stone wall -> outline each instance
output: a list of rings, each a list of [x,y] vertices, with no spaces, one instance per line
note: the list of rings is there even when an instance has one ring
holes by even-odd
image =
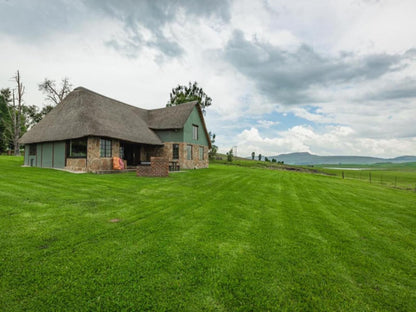
[[[140,157],[141,161],[149,162],[152,156],[155,157],[164,157],[164,146],[150,145],[144,144],[141,149],[141,153]]]
[[[65,169],[73,171],[85,171],[87,170],[86,165],[86,159],[84,158],[67,158],[66,163]]]
[[[119,157],[119,150],[120,144],[119,140],[113,139],[112,140],[112,157],[109,157],[100,157],[100,137],[88,137],[87,163],[87,172],[94,172],[104,170],[113,170],[112,163],[112,158],[113,157]]]
[[[151,165],[149,166],[140,166],[140,164],[137,168],[136,174],[137,176],[158,177],[167,177],[169,173],[169,162],[167,158],[161,157],[151,157]]]
[[[195,144],[191,144],[180,142],[177,143],[173,142],[166,142],[164,144],[163,157],[167,158],[169,162],[177,162],[181,169],[193,169],[208,168],[209,164],[208,155],[208,146],[204,146]],[[173,157],[173,144],[179,144],[179,159],[174,161]],[[187,145],[192,145],[192,159],[190,160],[187,159]],[[199,147],[204,147],[204,152],[203,159],[199,159]]]

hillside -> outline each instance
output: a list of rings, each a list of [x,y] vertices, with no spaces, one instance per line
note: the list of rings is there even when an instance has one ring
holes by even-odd
[[[302,165],[329,164],[364,164],[387,163],[397,163],[412,162],[416,162],[416,156],[402,156],[394,158],[378,158],[374,157],[354,156],[323,156],[315,155],[305,152],[300,153],[296,153],[282,154],[275,156],[271,156],[267,158],[271,159],[275,158],[275,159],[280,161],[284,161],[285,164]]]
[[[167,178],[137,178],[134,173],[111,175],[77,174],[48,169],[22,167],[22,158],[0,156],[0,311],[416,311],[416,256],[415,209],[416,193],[332,176],[231,165],[215,164],[206,169],[173,173]]]

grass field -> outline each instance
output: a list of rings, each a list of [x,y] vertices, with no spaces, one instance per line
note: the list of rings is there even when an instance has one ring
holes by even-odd
[[[138,178],[133,174],[104,175],[74,174],[54,170],[21,167],[22,158],[0,157],[0,311],[168,310],[260,311],[416,311],[416,193],[351,179],[304,173],[216,164],[207,169],[170,174],[169,178]]]
[[[340,177],[344,174],[344,178],[349,179],[358,179],[370,183],[384,185],[390,187],[400,188],[408,190],[416,191],[416,163],[401,163],[399,164],[383,163],[382,164],[364,165],[329,165],[321,166],[320,170],[330,174],[333,174]],[[338,167],[337,169],[327,169],[329,168]]]

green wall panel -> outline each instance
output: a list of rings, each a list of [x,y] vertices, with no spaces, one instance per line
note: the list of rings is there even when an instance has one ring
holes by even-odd
[[[183,131],[182,129],[178,129],[176,130],[161,130],[155,131],[156,133],[162,141],[163,142],[183,142]]]
[[[24,148],[24,165],[27,165],[28,167],[29,163],[29,146],[27,143]]]
[[[62,142],[54,142],[53,145],[53,167],[56,168],[64,168],[65,166],[65,141],[60,141]]]
[[[42,162],[42,144],[40,143],[37,144],[37,149],[35,150],[37,150],[36,154],[37,152],[36,165],[37,167],[41,167],[42,165],[41,160]]]
[[[208,140],[205,134],[205,133],[202,121],[198,112],[197,108],[195,107],[191,113],[188,119],[185,124],[184,129],[184,142],[188,143],[197,144],[201,145],[208,146]],[[197,125],[198,127],[198,140],[193,139],[193,125]]]
[[[47,143],[43,143],[42,146],[42,167],[51,168],[52,166],[53,148],[53,143],[49,143],[49,142]]]

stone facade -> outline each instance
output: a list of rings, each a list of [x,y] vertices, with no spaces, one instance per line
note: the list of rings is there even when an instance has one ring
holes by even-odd
[[[151,164],[152,165],[148,166],[139,165],[136,172],[137,176],[158,177],[167,177],[169,173],[169,163],[167,159],[163,157],[151,157]]]
[[[193,169],[208,168],[209,164],[208,153],[208,146],[204,146],[196,144],[192,144],[181,142],[165,142],[163,152],[163,157],[167,158],[169,162],[175,162],[179,165],[181,169]],[[179,144],[179,159],[173,159],[173,144]],[[188,145],[192,146],[192,159],[188,160],[187,157],[187,147]],[[204,150],[203,155],[203,159],[200,159],[199,150],[200,146]]]
[[[112,158],[113,157],[119,157],[119,149],[120,145],[119,140],[112,139],[112,153],[112,157],[111,157],[100,157],[100,137],[88,137],[87,163],[87,172],[93,172],[105,170],[112,170],[113,168],[112,162]]]
[[[206,146],[181,142],[166,142],[163,146],[145,145],[141,145],[140,152],[140,161],[149,162],[152,157],[161,157],[167,160],[169,167],[169,163],[173,163],[181,169],[193,169],[206,168],[209,166],[208,153],[208,146]],[[88,137],[87,144],[87,158],[67,158],[66,163],[66,169],[74,171],[81,171],[94,172],[112,170],[113,168],[112,158],[113,157],[119,157],[120,145],[120,141],[116,139],[111,139],[112,142],[112,157],[102,157],[100,157],[100,137]],[[173,144],[179,144],[179,159],[173,159]],[[192,159],[188,159],[187,150],[187,146],[192,146]],[[200,160],[200,148],[203,148],[203,158]],[[151,169],[142,169],[146,171]]]
[[[72,171],[87,171],[86,163],[86,159],[84,158],[67,158],[65,169]]]

